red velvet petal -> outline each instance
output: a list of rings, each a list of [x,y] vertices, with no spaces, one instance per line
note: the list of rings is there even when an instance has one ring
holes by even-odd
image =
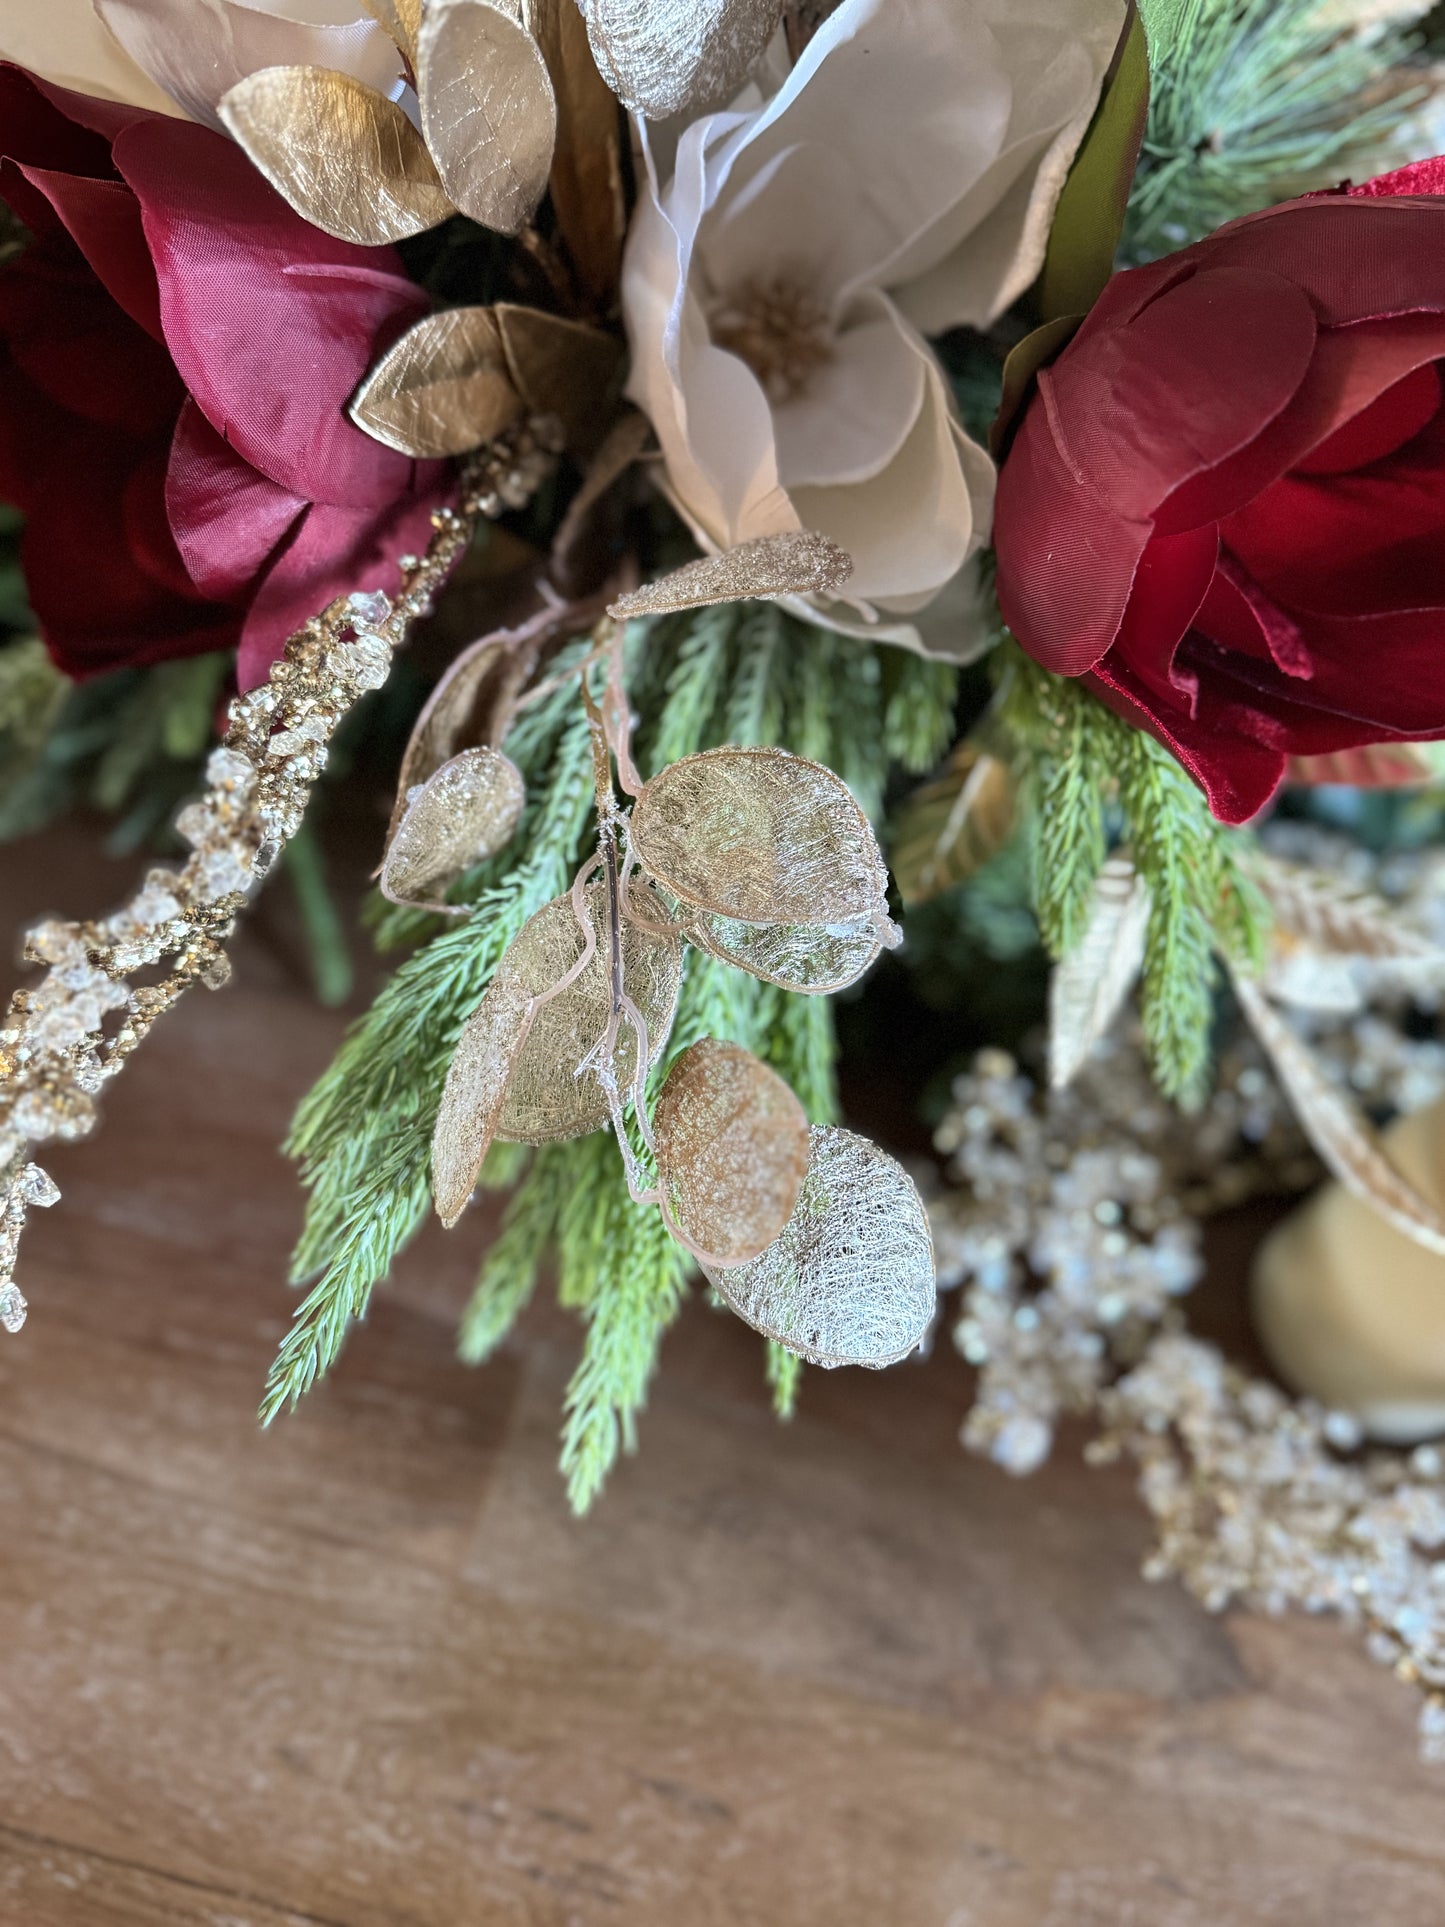
[[[202,593],[220,600],[243,599],[271,555],[304,512],[308,504],[261,475],[223,442],[190,398],[181,411],[172,442],[165,486],[165,503],[171,529],[191,581]]]
[[[1364,182],[1347,186],[1343,192],[1352,197],[1445,196],[1445,157],[1433,157],[1417,161]]]
[[[364,250],[328,237],[294,213],[233,144],[201,127],[159,118],[127,129],[115,143],[115,161],[137,195],[160,283],[164,334],[187,386],[214,427],[252,466],[299,497],[353,508],[380,507],[415,484],[415,464],[365,435],[345,417],[344,407],[377,353],[426,309],[426,295],[403,276],[391,249]]]
[[[1166,700],[1193,703],[1193,678],[1185,675],[1182,681],[1173,668],[1177,646],[1193,622],[1214,576],[1218,551],[1218,535],[1212,526],[1175,536],[1152,538],[1141,556],[1116,643],[1117,652],[1149,687],[1157,687]]]
[[[1110,653],[1089,676],[1090,686],[1107,705],[1135,726],[1146,728],[1174,754],[1205,792],[1212,813],[1220,820],[1234,825],[1250,820],[1268,803],[1284,778],[1285,758],[1283,751],[1232,730],[1223,730],[1183,714],[1162,710],[1124,662]]]

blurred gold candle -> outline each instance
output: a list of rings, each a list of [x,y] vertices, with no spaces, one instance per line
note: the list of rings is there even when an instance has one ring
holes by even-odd
[[[1375,1439],[1404,1445],[1445,1431],[1445,1257],[1414,1241],[1337,1183],[1332,1181],[1274,1230],[1256,1256],[1252,1282],[1256,1327],[1275,1367],[1289,1385],[1333,1408],[1351,1412]],[[1398,1120],[1383,1136],[1389,1160],[1426,1200],[1445,1209],[1445,1101]]]

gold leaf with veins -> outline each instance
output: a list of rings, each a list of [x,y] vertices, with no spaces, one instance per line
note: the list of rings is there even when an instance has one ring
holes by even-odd
[[[495,979],[464,1029],[449,1068],[432,1141],[431,1178],[435,1210],[446,1228],[455,1224],[470,1199],[487,1152],[495,1136],[510,1077],[525,1042],[533,995],[522,983]]]
[[[756,1259],[736,1268],[703,1267],[716,1290],[745,1322],[811,1362],[828,1368],[847,1364],[883,1367],[908,1355],[922,1341],[937,1307],[936,1281],[931,1233],[919,1192],[900,1165],[870,1141],[841,1128],[817,1127],[811,1132],[809,1165],[793,1212],[781,1235]]]
[[[557,133],[550,178],[550,194],[559,232],[585,303],[596,313],[606,313],[617,294],[626,217],[621,160],[621,135],[618,102],[598,71],[588,42],[585,24],[575,0],[525,0],[523,18],[543,52],[557,105]]]
[[[381,893],[394,903],[466,913],[471,906],[446,906],[445,887],[466,869],[501,850],[511,840],[525,804],[525,786],[517,765],[495,748],[483,746],[463,751],[439,768],[407,799],[404,813],[387,849],[380,876]]]
[[[426,316],[403,335],[371,370],[349,408],[353,420],[376,440],[420,459],[463,454],[500,434],[526,412],[508,373],[500,332],[491,309],[467,306]]]
[[[445,188],[462,213],[502,234],[516,234],[528,223],[546,191],[556,130],[556,106],[545,62],[535,40],[512,11],[486,0],[429,0],[423,11],[417,47],[417,87],[423,130]]]
[[[623,358],[623,346],[617,338],[591,326],[534,309],[500,302],[493,309],[513,386],[531,414],[556,416],[562,425],[568,449],[586,456],[596,447],[608,422]]]
[[[734,96],[783,15],[783,0],[586,0],[582,7],[594,56],[603,78],[629,109],[648,119],[661,119],[680,112],[723,105]]]
[[[399,105],[350,76],[324,68],[299,66],[263,68],[238,82],[222,98],[217,109],[224,124],[263,175],[301,216],[330,235],[367,247],[390,243],[438,225],[454,212],[423,139]]]
[[[643,870],[682,902],[706,912],[757,924],[850,923],[882,912],[888,876],[871,825],[845,784],[827,768],[781,749],[724,747],[701,752],[667,766],[644,786],[632,809],[629,843]]]
[[[1113,1024],[1143,968],[1149,908],[1149,891],[1127,854],[1116,854],[1106,862],[1095,884],[1087,922],[1078,942],[1053,969],[1050,985],[1048,1054],[1050,1084],[1055,1090],[1066,1087]]]
[[[801,1105],[782,1077],[738,1044],[707,1037],[687,1048],[673,1064],[659,1093],[652,1119],[660,1186],[674,1221],[692,1244],[725,1267],[755,1259],[781,1233],[795,1207],[809,1158],[809,1127]]]
[[[828,538],[811,530],[799,530],[761,537],[716,555],[703,557],[618,599],[608,611],[618,619],[663,614],[683,609],[750,598],[766,598],[792,594],[834,595],[852,573],[852,559]]]
[[[895,926],[873,917],[831,925],[791,923],[768,925],[747,923],[717,914],[699,913],[688,921],[685,934],[693,945],[763,980],[800,994],[829,995],[850,985],[870,968],[891,932],[890,948],[902,939]]]

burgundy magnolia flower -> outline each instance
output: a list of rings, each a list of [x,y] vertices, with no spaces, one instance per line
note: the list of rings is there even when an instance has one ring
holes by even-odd
[[[429,513],[449,492],[445,464],[419,464],[371,440],[345,418],[345,404],[370,364],[427,306],[390,249],[361,249],[325,236],[294,213],[231,142],[193,123],[72,93],[0,64],[0,195],[34,238],[0,272],[0,494],[26,513],[23,557],[32,601],[54,660],[75,676],[239,644],[242,686],[261,679],[289,634],[337,593],[386,584],[398,553],[426,546]]]
[[[995,522],[1000,606],[1019,642],[1050,670],[1089,677],[1105,701],[1164,740],[1202,785],[1217,816],[1242,822],[1269,800],[1291,755],[1445,736],[1445,422],[1440,369],[1445,356],[1445,161],[1425,162],[1346,192],[1297,200],[1236,222],[1164,261],[1116,275],[1060,358],[1044,372],[1002,469]]]

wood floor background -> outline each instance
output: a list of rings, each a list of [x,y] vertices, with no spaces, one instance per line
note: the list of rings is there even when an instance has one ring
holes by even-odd
[[[1445,1772],[1416,1762],[1413,1701],[1331,1624],[1208,1616],[1178,1590],[1139,1579],[1147,1532],[1126,1471],[1086,1472],[1072,1452],[1022,1484],[963,1454],[955,1440],[968,1380],[951,1347],[889,1374],[809,1374],[798,1420],[780,1429],[767,1411],[757,1340],[695,1304],[668,1342],[641,1441],[590,1520],[571,1521],[554,1471],[559,1400],[577,1351],[576,1327],[540,1304],[497,1364],[477,1374],[454,1361],[453,1329],[486,1233],[481,1216],[417,1243],[327,1385],[264,1436],[252,1419],[264,1372],[292,1307],[283,1272],[300,1205],[276,1140],[341,1029],[298,986],[283,920],[262,906],[229,991],[195,997],[150,1041],[112,1092],[101,1136],[47,1158],[65,1199],[29,1231],[22,1280],[33,1309],[24,1336],[0,1343],[0,1923],[8,1927],[1207,1927],[1437,1927],[1445,1917]],[[107,866],[70,833],[0,858],[4,922],[117,901],[134,865]]]

